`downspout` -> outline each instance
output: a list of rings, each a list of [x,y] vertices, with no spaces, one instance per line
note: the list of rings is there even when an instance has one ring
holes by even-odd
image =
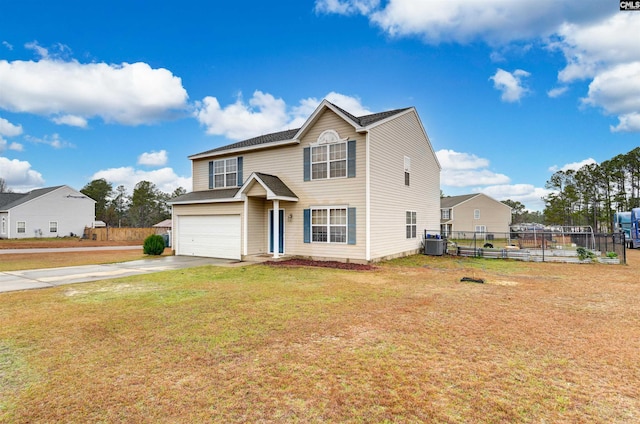
[[[273,200],[273,256],[274,260],[279,258],[279,247],[280,243],[279,234],[279,200],[275,199],[277,200]]]
[[[243,246],[242,250],[244,256],[248,256],[248,212],[249,208],[248,201],[249,197],[243,195],[244,199],[243,208],[243,226],[242,230],[243,238]]]

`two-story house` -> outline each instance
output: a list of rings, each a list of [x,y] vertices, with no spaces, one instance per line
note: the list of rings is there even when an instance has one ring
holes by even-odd
[[[441,235],[448,236],[454,232],[500,233],[505,234],[510,231],[511,217],[511,208],[507,205],[491,197],[481,193],[445,197],[441,198]]]
[[[406,108],[357,117],[324,99],[301,128],[264,135],[192,155],[193,191],[171,200],[173,225],[172,245],[176,254],[241,259],[248,255],[271,254],[275,258],[285,255],[346,261],[367,262],[418,252],[423,229],[437,227],[439,220],[440,166],[415,108]]]

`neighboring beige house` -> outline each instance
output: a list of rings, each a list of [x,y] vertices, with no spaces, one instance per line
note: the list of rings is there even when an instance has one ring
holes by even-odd
[[[43,237],[58,237],[74,235],[82,235],[86,226],[91,227],[95,218],[95,201],[82,193],[66,185],[31,190],[27,193],[0,193],[0,239],[9,239]]]
[[[507,233],[510,231],[511,215],[511,208],[505,204],[481,193],[446,197],[440,198],[441,208],[441,235],[447,236],[454,232],[467,231],[467,232],[494,233]]]
[[[329,102],[324,100],[300,128],[260,136],[190,156],[193,173],[193,192],[172,199],[173,245],[176,254],[241,259],[248,255],[271,254],[275,259],[283,255],[347,261],[367,262],[418,252],[423,230],[438,225],[440,166],[416,110],[412,107],[357,117]]]

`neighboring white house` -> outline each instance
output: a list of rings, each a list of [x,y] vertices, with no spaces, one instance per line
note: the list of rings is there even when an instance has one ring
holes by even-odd
[[[83,234],[85,226],[91,226],[95,217],[95,201],[82,193],[66,185],[37,189],[27,193],[0,193],[0,238],[9,239],[40,237],[58,237]]]
[[[457,231],[485,233],[501,233],[505,234],[509,232],[512,217],[511,208],[507,205],[491,197],[481,193],[463,195],[446,197],[441,198],[441,234],[445,236]]]
[[[193,192],[172,199],[173,244],[176,254],[241,259],[246,255],[270,254],[274,257],[289,255],[320,259],[366,262],[418,252],[424,228],[437,228],[439,221],[440,166],[416,110],[412,107],[357,117],[324,99],[300,128],[264,135],[189,156],[192,162]]]

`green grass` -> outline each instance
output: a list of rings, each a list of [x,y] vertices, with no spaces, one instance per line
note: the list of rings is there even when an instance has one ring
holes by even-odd
[[[495,422],[631,422],[640,415],[638,347],[640,320],[637,274],[622,268],[614,279],[609,267],[596,265],[587,267],[596,284],[583,278],[585,268],[502,261],[414,256],[384,263],[374,271],[359,272],[329,269],[252,266],[233,268],[202,267],[33,291],[0,294],[0,422],[18,423],[153,422]],[[476,272],[487,284],[460,283],[460,276]]]

